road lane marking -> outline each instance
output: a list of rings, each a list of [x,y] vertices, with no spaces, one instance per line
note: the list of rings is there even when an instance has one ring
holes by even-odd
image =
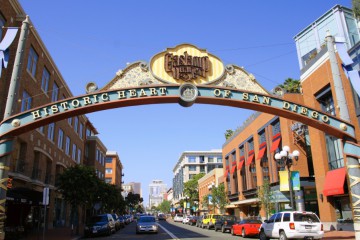
[[[177,237],[172,233],[164,227],[162,225],[158,224],[160,228],[161,227],[169,236],[170,234],[170,238],[171,237],[174,239],[179,240],[179,238]]]

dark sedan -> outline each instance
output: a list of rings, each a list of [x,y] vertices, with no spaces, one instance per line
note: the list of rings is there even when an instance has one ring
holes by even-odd
[[[101,215],[93,216],[90,220],[88,224],[86,224],[85,229],[85,237],[92,236],[102,235],[106,235],[110,236],[111,234],[116,232],[115,226],[115,222],[111,214],[103,214]]]
[[[236,223],[237,219],[235,216],[231,215],[224,215],[222,216],[216,220],[214,227],[215,231],[220,230],[224,233],[224,232],[228,231],[230,232],[233,224]]]

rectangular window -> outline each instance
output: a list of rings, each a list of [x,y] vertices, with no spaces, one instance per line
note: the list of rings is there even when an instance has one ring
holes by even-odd
[[[96,149],[96,161],[100,162],[99,161],[99,149]]]
[[[197,170],[197,166],[191,165],[189,166],[187,167],[189,167],[189,171],[196,171]]]
[[[3,37],[3,28],[5,25],[5,21],[4,17],[0,14],[0,39],[4,38]]]
[[[112,163],[112,158],[110,157],[106,157],[106,163]]]
[[[279,133],[281,132],[280,129],[280,122],[278,118],[276,121],[275,121],[271,124],[272,126],[272,135],[274,136]]]
[[[222,157],[217,157],[217,163],[222,163]]]
[[[52,123],[48,125],[48,133],[47,135],[48,139],[52,141],[53,143],[54,139],[54,135],[55,123]]]
[[[196,157],[194,156],[188,156],[188,162],[191,163],[196,163]]]
[[[79,125],[79,135],[80,139],[83,139],[83,129],[84,125],[81,123]]]
[[[214,163],[214,156],[208,156],[208,163]]]
[[[43,72],[41,86],[41,88],[46,94],[48,90],[48,88],[50,78],[50,74],[48,70],[44,67]]]
[[[91,131],[88,127],[86,130],[86,138],[90,136],[91,136]]]
[[[225,159],[225,162],[226,166],[229,166],[229,159],[228,155]]]
[[[38,55],[35,51],[33,47],[31,47],[29,53],[27,66],[27,70],[30,72],[33,77],[35,77],[36,71],[36,67],[38,59]]]
[[[52,102],[54,102],[58,100],[59,91],[59,87],[56,83],[55,81],[53,85],[52,96]]]
[[[76,158],[77,148],[76,144],[73,143],[72,152],[72,158],[75,162]]]
[[[44,126],[42,126],[38,128],[38,130],[40,133],[44,134]]]
[[[112,168],[106,168],[105,173],[108,174],[112,174]]]
[[[74,130],[77,134],[78,130],[78,126],[79,118],[78,117],[74,117]]]
[[[253,139],[252,139],[248,141],[248,149],[249,151],[254,150],[254,144]]]
[[[259,142],[260,144],[266,142],[266,139],[265,130],[261,130],[263,131],[259,132],[258,136],[259,134]]]
[[[72,125],[72,118],[68,118],[68,121],[69,125]]]
[[[66,139],[65,152],[68,156],[70,153],[70,139],[67,135]]]
[[[59,128],[58,135],[58,143],[57,145],[59,149],[62,149],[63,147],[63,137],[64,133],[62,129]]]
[[[21,110],[22,112],[27,110],[31,109],[32,98],[31,97],[29,93],[24,90],[23,92],[22,99]]]
[[[112,178],[105,178],[105,182],[109,184],[112,182]]]
[[[205,173],[205,166],[201,165],[203,166],[200,166],[200,173]]]
[[[77,163],[80,164],[81,160],[81,156],[82,152],[80,148],[78,148],[77,153]]]

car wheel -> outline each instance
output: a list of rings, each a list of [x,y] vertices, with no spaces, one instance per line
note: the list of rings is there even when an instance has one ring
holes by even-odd
[[[224,226],[222,226],[221,231],[222,233],[226,233],[224,232],[226,231]]]
[[[234,230],[232,227],[230,231],[232,235],[235,235]]]
[[[245,238],[246,237],[246,233],[244,227],[242,230],[242,237]]]
[[[266,235],[264,231],[265,230],[261,230],[260,234],[259,235],[259,239],[262,240],[269,240],[269,239]]]
[[[288,239],[284,231],[280,232],[279,240],[287,240]]]

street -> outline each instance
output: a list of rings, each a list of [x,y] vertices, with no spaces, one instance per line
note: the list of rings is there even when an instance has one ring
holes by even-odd
[[[98,237],[90,238],[98,240],[107,239],[152,239],[156,240],[161,239],[189,239],[194,240],[207,238],[212,239],[240,239],[258,239],[257,237],[249,238],[242,238],[239,236],[233,236],[229,233],[214,232],[214,230],[210,230],[198,228],[194,226],[191,226],[180,223],[176,223],[171,220],[166,221],[162,221],[158,222],[160,227],[158,234],[151,233],[147,234],[146,233],[140,234],[135,234],[135,229],[136,221],[126,226],[125,228],[118,231],[114,234],[110,236]]]

